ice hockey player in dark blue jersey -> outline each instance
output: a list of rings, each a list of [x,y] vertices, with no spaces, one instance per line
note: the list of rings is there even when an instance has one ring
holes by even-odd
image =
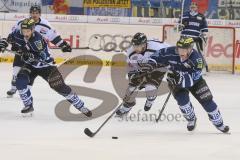
[[[213,100],[213,96],[206,82],[202,76],[203,60],[201,56],[193,47],[194,41],[192,38],[183,37],[177,42],[177,46],[165,48],[160,50],[154,54],[150,56],[150,59],[138,62],[140,67],[145,70],[150,70],[153,68],[160,66],[168,66],[169,72],[167,75],[167,80],[171,91],[179,106],[181,111],[188,122],[187,127],[188,131],[193,131],[195,128],[197,119],[195,115],[194,109],[190,100],[189,95],[189,91],[194,96],[203,107],[207,113],[210,120],[216,128],[226,134],[229,130],[229,127],[224,125],[222,117],[217,105]]]
[[[41,35],[41,34],[34,30],[35,23],[33,19],[27,17],[21,24],[21,29],[15,31],[10,34],[12,40],[14,40],[15,44],[19,48],[15,50],[20,54],[21,58],[24,63],[19,72],[16,81],[16,86],[20,96],[23,102],[25,107],[20,112],[25,113],[33,112],[34,108],[33,107],[33,98],[31,94],[30,90],[28,86],[29,82],[34,80],[38,76],[40,76],[49,83],[50,87],[63,96],[76,108],[84,114],[89,117],[92,115],[91,111],[84,106],[84,102],[75,94],[69,86],[65,84],[61,74],[58,70],[56,66],[53,65],[54,59],[50,55],[48,50],[47,43]],[[4,50],[8,45],[7,41],[4,39],[0,39],[0,51],[4,51]]]
[[[179,27],[181,32],[181,36],[192,37],[194,40],[195,41],[198,52],[200,52],[203,56],[204,46],[205,42],[206,44],[207,38],[208,27],[206,19],[204,15],[198,12],[198,7],[196,2],[192,2],[190,6],[190,11],[183,13],[183,15],[182,20],[179,20]],[[203,57],[204,63],[204,64],[206,67],[207,73],[208,71],[208,67],[206,62],[204,58]]]
[[[41,17],[41,7],[38,5],[34,5],[30,7],[30,16],[35,22],[35,31],[36,31],[42,35],[47,41],[49,41],[55,45],[60,47],[61,48],[63,52],[71,52],[71,47],[67,42],[62,39],[60,35],[58,35],[56,31],[52,27],[47,20]],[[13,96],[16,92],[17,91],[16,84],[16,79],[17,75],[20,70],[20,69],[23,64],[20,57],[21,56],[15,55],[13,63],[13,77],[11,83],[11,88],[8,92],[7,90],[7,94],[9,98]],[[24,19],[21,19],[16,23],[12,29],[12,33],[13,32],[16,30],[20,30],[21,24]],[[12,48],[11,48],[14,52],[15,48],[15,43],[9,37],[7,42],[12,44]],[[28,84],[31,85],[32,85],[32,83]]]
[[[182,22],[180,21],[178,22],[182,23],[181,36],[183,36],[192,37],[197,44],[201,52],[202,51],[203,51],[202,37],[206,37],[206,35],[208,31],[208,27],[207,22],[205,16],[197,11],[198,9],[196,2],[192,2],[190,7],[190,11],[183,13]]]

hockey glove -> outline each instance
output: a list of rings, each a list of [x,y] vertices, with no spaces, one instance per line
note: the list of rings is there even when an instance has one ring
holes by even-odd
[[[25,62],[31,63],[32,62],[36,61],[33,54],[29,52],[22,52],[21,59]]]
[[[2,39],[0,39],[0,52],[4,52],[8,46],[8,43],[6,39],[4,38]]]
[[[138,61],[137,61],[139,68],[140,66],[140,71],[143,72],[152,72],[156,67],[157,69],[157,62],[153,59],[143,59]]]
[[[167,80],[169,84],[169,85],[173,86],[177,86],[181,85],[183,80],[183,76],[181,72],[173,71],[172,73],[168,73],[167,76]]]
[[[61,48],[62,52],[71,52],[72,50],[71,46],[65,41],[63,41],[62,45],[61,43],[59,47]]]
[[[22,51],[20,46],[16,44],[14,38],[12,34],[9,34],[7,38],[7,42],[11,44],[12,45],[11,49],[12,51],[21,52]]]
[[[174,28],[175,31],[179,31],[179,32],[183,31],[183,30],[185,26],[182,24],[177,24]]]
[[[128,73],[128,76],[129,80],[132,80],[141,78],[146,74],[140,71],[131,71]]]

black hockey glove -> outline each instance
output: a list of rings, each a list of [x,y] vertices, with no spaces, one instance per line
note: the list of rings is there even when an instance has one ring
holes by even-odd
[[[26,62],[30,63],[36,61],[34,55],[32,53],[28,52],[22,52],[21,59]]]
[[[168,73],[167,76],[167,82],[168,82],[170,86],[174,86],[174,87],[178,86],[182,83],[183,79],[183,76],[181,72],[172,71],[172,73]]]
[[[131,71],[128,73],[128,77],[130,81],[141,78],[145,75],[146,75],[146,74],[140,71]]]
[[[62,45],[61,43],[59,47],[61,48],[62,52],[71,52],[72,50],[71,46],[65,41],[63,41]]]
[[[4,38],[2,39],[0,39],[0,52],[4,52],[8,46],[8,43],[6,39]]]
[[[12,34],[9,34],[7,38],[7,42],[11,44],[12,45],[11,49],[12,51],[21,52],[22,51],[20,46],[16,44],[14,38]]]
[[[157,69],[157,62],[153,59],[143,59],[138,61],[137,61],[139,68],[140,66],[140,71],[143,72],[152,72],[156,67]]]

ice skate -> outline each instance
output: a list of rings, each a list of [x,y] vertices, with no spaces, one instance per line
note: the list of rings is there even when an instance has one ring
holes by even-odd
[[[9,98],[14,97],[12,96],[16,93],[17,89],[15,88],[13,88],[8,91],[7,92],[7,98]]]
[[[151,108],[153,104],[153,100],[148,100],[147,98],[144,108],[145,111],[149,111]]]
[[[133,107],[127,107],[123,106],[117,109],[119,110],[116,111],[116,115],[119,117],[121,117],[128,114],[129,112],[132,108]]]
[[[33,113],[34,109],[32,105],[28,106],[25,106],[21,111],[23,117],[32,117],[33,115]]]
[[[91,117],[92,116],[92,112],[87,108],[83,106],[84,107],[77,108],[78,110],[88,117]]]
[[[187,127],[188,131],[192,131],[196,128],[196,124],[197,118],[193,118],[195,119],[191,121],[188,121]]]
[[[221,125],[223,126],[218,127],[216,126],[217,129],[224,133],[229,133],[230,128],[228,127],[230,126]]]

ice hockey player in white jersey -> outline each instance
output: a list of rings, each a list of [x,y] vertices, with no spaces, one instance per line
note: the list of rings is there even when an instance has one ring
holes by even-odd
[[[61,48],[63,52],[71,52],[71,47],[67,42],[62,39],[60,35],[58,35],[56,31],[52,27],[47,20],[41,17],[41,7],[38,5],[32,5],[30,9],[30,16],[35,22],[35,26],[34,30],[41,34],[44,38],[46,40]],[[8,97],[10,97],[15,94],[17,90],[16,85],[16,79],[17,75],[20,70],[20,69],[23,64],[22,60],[21,60],[20,56],[16,55],[14,58],[13,67],[13,74],[12,83],[11,81],[12,86],[10,90],[7,93]],[[8,37],[8,42],[12,44],[12,46],[11,50],[16,51],[18,50],[19,46],[15,44],[16,43],[12,41],[11,37]],[[16,30],[20,30],[20,28],[21,24],[24,19],[17,21],[16,25],[13,26],[12,31],[13,32]],[[33,81],[29,84],[32,85]]]
[[[158,50],[162,49],[163,48],[169,47],[169,45],[156,40],[147,40],[146,34],[142,33],[136,33],[133,37],[131,43],[132,41],[132,45],[127,51],[128,74],[129,82],[128,87],[126,91],[125,96],[123,99],[123,105],[117,110],[116,115],[121,116],[129,112],[136,103],[136,97],[139,89],[141,89],[145,88],[146,95],[147,99],[144,108],[145,111],[149,111],[153,104],[153,103],[157,96],[157,91],[159,86],[160,86],[162,79],[164,76],[166,70],[165,68],[154,70],[150,73],[145,72],[141,70],[140,69],[137,64],[137,63],[140,59],[142,60],[149,57]],[[138,88],[137,90],[136,87]]]

